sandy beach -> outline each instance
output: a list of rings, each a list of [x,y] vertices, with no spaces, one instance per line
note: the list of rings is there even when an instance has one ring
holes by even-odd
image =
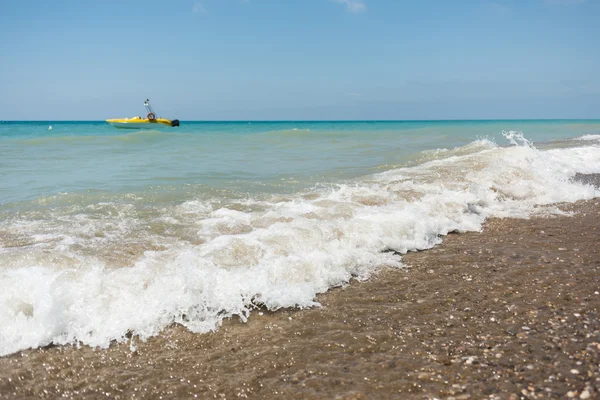
[[[481,232],[450,234],[435,249],[403,255],[404,269],[387,269],[365,282],[354,281],[317,297],[322,307],[305,310],[255,311],[246,324],[237,319],[228,320],[217,333],[194,334],[176,325],[149,341],[116,344],[107,349],[54,347],[20,352],[0,359],[0,398],[290,398],[317,399],[488,398],[492,399],[597,398],[600,385],[600,199],[560,206],[572,215],[518,219],[490,219]]]
[[[600,400],[600,0],[377,1],[363,0],[10,1],[0,0],[0,275],[0,400],[118,399],[297,400]]]

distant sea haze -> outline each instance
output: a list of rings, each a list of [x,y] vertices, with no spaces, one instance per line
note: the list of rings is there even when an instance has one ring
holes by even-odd
[[[181,127],[152,130],[119,130],[103,122],[0,122],[0,356],[49,344],[81,343],[106,347],[112,340],[123,341],[129,333],[149,338],[176,321],[196,333],[217,329],[225,317],[251,318],[256,304],[272,309],[314,306],[315,295],[356,278],[365,278],[384,265],[402,267],[402,255],[410,250],[427,249],[439,244],[448,232],[479,230],[487,217],[528,217],[534,214],[558,212],[553,204],[599,197],[598,187],[574,177],[600,173],[600,120],[491,121],[212,122],[181,122]]]

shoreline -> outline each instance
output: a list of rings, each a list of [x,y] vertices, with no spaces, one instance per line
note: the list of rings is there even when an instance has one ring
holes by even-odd
[[[318,296],[321,307],[304,310],[254,311],[246,324],[231,318],[216,333],[194,334],[177,325],[144,342],[116,344],[107,349],[61,346],[23,351],[0,359],[0,398],[79,398],[84,397],[125,398],[278,398],[384,399],[395,398],[491,398],[495,399],[542,398],[595,398],[600,387],[600,233],[600,198],[560,206],[574,215],[517,219],[489,219],[481,232],[450,234],[435,248],[402,256],[406,269],[385,269],[363,282],[353,282]]]

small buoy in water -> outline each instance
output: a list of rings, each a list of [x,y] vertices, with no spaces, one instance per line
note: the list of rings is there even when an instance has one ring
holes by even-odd
[[[52,130],[53,129],[51,125],[50,127],[49,125],[48,130]]]

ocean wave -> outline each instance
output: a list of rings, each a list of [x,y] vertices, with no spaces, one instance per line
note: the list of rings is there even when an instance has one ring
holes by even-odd
[[[412,250],[424,250],[439,244],[448,232],[478,231],[488,217],[528,217],[532,214],[557,211],[551,204],[600,197],[599,188],[573,180],[576,173],[600,173],[600,148],[593,145],[540,151],[519,132],[505,132],[509,146],[500,146],[488,140],[479,140],[462,147],[423,157],[426,161],[334,185],[330,184],[293,194],[266,194],[232,198],[208,196],[152,207],[137,199],[79,200],[51,208],[19,213],[1,221],[2,242],[0,259],[0,355],[51,344],[79,344],[106,347],[113,341],[126,341],[131,334],[147,339],[176,322],[197,333],[218,329],[224,319],[235,316],[245,321],[259,306],[273,310],[290,307],[302,308],[316,305],[315,295],[354,279],[365,279],[383,266],[402,267],[401,255]]]
[[[587,134],[574,139],[574,140],[585,141],[600,141],[600,134]]]

